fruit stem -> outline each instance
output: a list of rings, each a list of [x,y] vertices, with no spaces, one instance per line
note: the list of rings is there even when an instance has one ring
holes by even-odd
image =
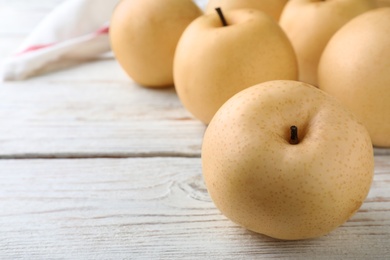
[[[228,25],[226,21],[224,16],[220,7],[218,7],[214,9],[217,11],[217,12],[219,16],[223,26],[227,26]]]
[[[289,143],[294,145],[299,143],[298,134],[298,128],[294,125],[290,127],[290,133],[291,131],[290,139]]]

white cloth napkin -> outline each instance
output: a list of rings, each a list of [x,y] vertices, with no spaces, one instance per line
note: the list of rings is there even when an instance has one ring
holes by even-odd
[[[90,60],[99,58],[102,55],[110,51],[109,34],[109,21],[116,4],[121,0],[66,0],[59,5],[41,21],[38,25],[25,40],[12,56],[8,57],[3,63],[2,69],[0,72],[0,79],[8,81],[17,80],[22,80],[34,76],[75,65]],[[208,0],[194,0],[203,10]]]

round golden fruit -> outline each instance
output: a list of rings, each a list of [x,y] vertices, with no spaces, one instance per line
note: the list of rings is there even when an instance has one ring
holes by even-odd
[[[321,58],[319,66],[319,88],[333,96],[352,111],[366,127],[370,134],[372,141],[375,146],[390,147],[390,7],[383,7],[366,13],[359,16],[352,20],[342,28],[332,37]]]
[[[173,58],[177,43],[182,33],[189,23],[202,14],[202,12],[194,2],[190,0],[123,0],[119,2],[112,15],[110,26],[110,36],[111,46],[117,60],[126,73],[136,82],[143,86],[150,87],[164,87],[173,85]]]
[[[240,92],[227,101],[218,111],[210,123],[205,133],[202,150],[202,165],[204,179],[209,193],[215,204],[226,217],[248,229],[275,238],[287,240],[307,239],[325,235],[345,222],[360,208],[368,193],[373,179],[374,165],[373,149],[367,129],[358,122],[352,113],[347,110],[333,98],[314,86],[294,81],[270,81],[250,87]]]
[[[258,10],[252,9],[237,9],[223,12],[228,25],[223,26],[220,18],[216,12],[202,16],[193,21],[184,31],[176,49],[174,61],[174,80],[177,93],[184,107],[198,119],[204,123],[208,124],[220,106],[235,94],[243,89],[262,82],[279,79],[294,80],[298,79],[298,73],[296,56],[290,41],[277,23],[268,15]]]

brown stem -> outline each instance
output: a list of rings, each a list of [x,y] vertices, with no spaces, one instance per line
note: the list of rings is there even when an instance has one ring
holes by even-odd
[[[226,21],[224,16],[220,7],[218,7],[214,9],[217,11],[217,12],[219,16],[223,26],[227,26],[228,25]]]
[[[298,132],[298,128],[294,125],[290,127],[291,135],[290,134],[290,139],[289,143],[294,145],[299,143]]]

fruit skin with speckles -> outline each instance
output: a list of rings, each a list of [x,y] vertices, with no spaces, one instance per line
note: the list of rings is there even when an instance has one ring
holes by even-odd
[[[329,40],[342,26],[355,17],[367,11],[374,9],[376,5],[375,1],[371,0],[347,0],[335,1],[313,0],[290,0],[285,6],[280,17],[279,23],[288,36],[293,46],[298,58],[299,74],[299,80],[317,86],[317,73],[318,63],[322,53]]]
[[[390,147],[390,7],[383,7],[365,13],[352,20],[337,32],[332,38],[325,49],[320,61],[318,74],[319,78],[319,88],[333,96],[352,111],[362,122],[368,130],[374,145],[379,147]],[[350,44],[358,42],[360,44]]]
[[[205,133],[202,149],[202,166],[204,179],[209,193],[216,206],[226,217],[248,229],[274,238],[286,240],[295,240],[313,238],[327,234],[348,220],[360,207],[368,194],[373,178],[374,166],[373,147],[367,130],[355,117],[332,97],[315,87],[301,82],[279,80],[262,83],[243,90],[227,101],[218,111],[210,123]],[[294,124],[298,129],[298,144],[290,144],[290,128]]]
[[[174,56],[174,80],[177,93],[183,106],[195,117],[207,125],[221,105],[240,90],[265,81],[280,79],[297,80],[298,74],[296,56],[291,45],[283,31],[271,17],[260,11],[252,9],[223,10],[228,26],[223,26],[220,18],[216,12],[202,16],[193,21],[185,30],[180,39]]]
[[[116,59],[127,75],[140,85],[145,87],[156,88],[168,87],[173,85],[173,60],[176,46],[185,28],[196,18],[203,14],[196,4],[190,0],[167,0],[163,1],[153,0],[122,0],[118,4],[113,12],[110,24],[110,41],[112,49]]]

